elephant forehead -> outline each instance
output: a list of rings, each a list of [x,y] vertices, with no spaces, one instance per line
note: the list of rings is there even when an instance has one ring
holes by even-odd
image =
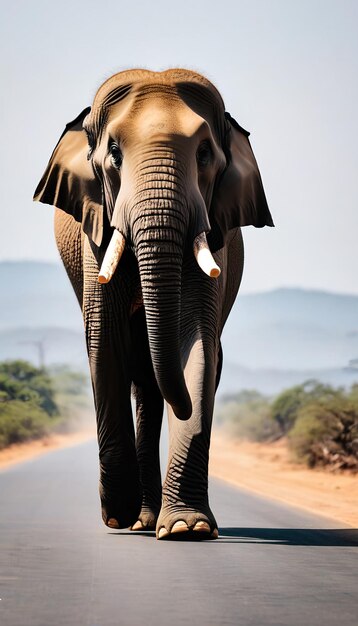
[[[191,137],[198,132],[205,122],[203,118],[181,102],[179,98],[175,99],[171,99],[160,97],[152,97],[144,106],[139,108],[135,116],[135,122],[134,126],[138,125],[141,131],[149,136],[158,132],[182,135],[186,137]]]
[[[169,139],[173,137],[191,138],[207,130],[209,126],[207,121],[199,114],[194,111],[178,98],[167,97],[160,94],[153,94],[145,100],[132,98],[125,103],[114,105],[108,117],[108,131],[110,135],[120,137],[122,141],[131,143],[131,141],[162,140]]]
[[[213,85],[203,77],[195,73],[185,70],[170,70],[163,72],[152,72],[145,70],[133,70],[117,74],[103,84],[96,94],[88,122],[94,136],[100,136],[109,122],[116,119],[119,124],[122,118],[128,123],[142,113],[145,108],[150,107],[159,102],[158,113],[164,117],[167,113],[167,122],[160,120],[151,124],[165,124],[168,131],[171,123],[174,127],[174,133],[179,128],[181,133],[190,136],[195,130],[197,119],[191,113],[195,113],[207,122],[220,142],[225,134],[224,113],[224,105],[219,93]]]

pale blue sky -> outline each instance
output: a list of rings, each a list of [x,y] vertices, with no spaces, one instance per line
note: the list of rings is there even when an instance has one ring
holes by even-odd
[[[131,67],[145,67],[156,70],[177,66],[192,68],[206,75],[219,89],[231,114],[252,133],[252,142],[276,225],[275,229],[244,229],[246,265],[242,291],[248,292],[288,285],[358,293],[358,191],[357,111],[358,95],[358,2],[343,0],[238,0],[234,2],[220,0],[136,3],[109,0],[37,1],[1,1],[1,55],[3,96],[1,107],[1,179],[2,217],[0,259],[30,259],[59,260],[52,232],[52,208],[31,202],[32,194],[64,125],[90,103],[99,84],[114,72]]]

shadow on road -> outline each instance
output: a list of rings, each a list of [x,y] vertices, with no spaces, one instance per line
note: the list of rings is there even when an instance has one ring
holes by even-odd
[[[219,529],[219,540],[223,539],[225,543],[252,543],[297,546],[325,546],[338,547],[336,546],[354,547],[358,546],[358,529],[307,529],[253,528],[228,527]]]
[[[114,531],[110,531],[106,530],[108,535],[117,536],[133,536],[131,537],[140,536],[150,538],[155,538],[155,531],[135,531],[120,529],[122,530]]]
[[[358,547],[358,529],[314,529],[260,528],[226,527],[219,528],[219,539],[216,541],[208,540],[211,544],[216,545],[223,543],[237,543],[246,544],[251,543],[272,545],[305,546]],[[118,530],[120,531],[108,532],[109,535],[120,536],[129,535],[133,537],[136,535],[151,538],[155,538],[155,532],[151,531],[140,531]],[[173,540],[192,542],[200,537],[184,534],[172,537]]]

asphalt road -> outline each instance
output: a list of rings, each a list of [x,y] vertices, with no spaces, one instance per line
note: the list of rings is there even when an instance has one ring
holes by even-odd
[[[198,626],[294,626],[356,626],[358,622],[358,532],[239,490],[213,480],[211,486],[211,501],[220,525],[220,540],[200,543],[180,542],[157,542],[152,533],[135,534],[128,531],[111,531],[100,522],[97,492],[97,453],[95,443],[90,442],[76,447],[57,451],[0,473],[0,622],[1,626]]]

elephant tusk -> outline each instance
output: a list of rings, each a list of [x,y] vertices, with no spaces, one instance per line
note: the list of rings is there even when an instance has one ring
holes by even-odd
[[[98,278],[98,282],[102,284],[108,283],[111,279],[115,271],[120,260],[125,247],[125,238],[118,230],[114,230],[111,240],[107,248],[101,267]]]
[[[221,271],[219,267],[216,263],[212,255],[209,247],[207,241],[205,232],[201,232],[194,240],[193,248],[194,250],[194,254],[198,264],[203,271],[209,276],[213,278],[217,278],[220,275]]]

